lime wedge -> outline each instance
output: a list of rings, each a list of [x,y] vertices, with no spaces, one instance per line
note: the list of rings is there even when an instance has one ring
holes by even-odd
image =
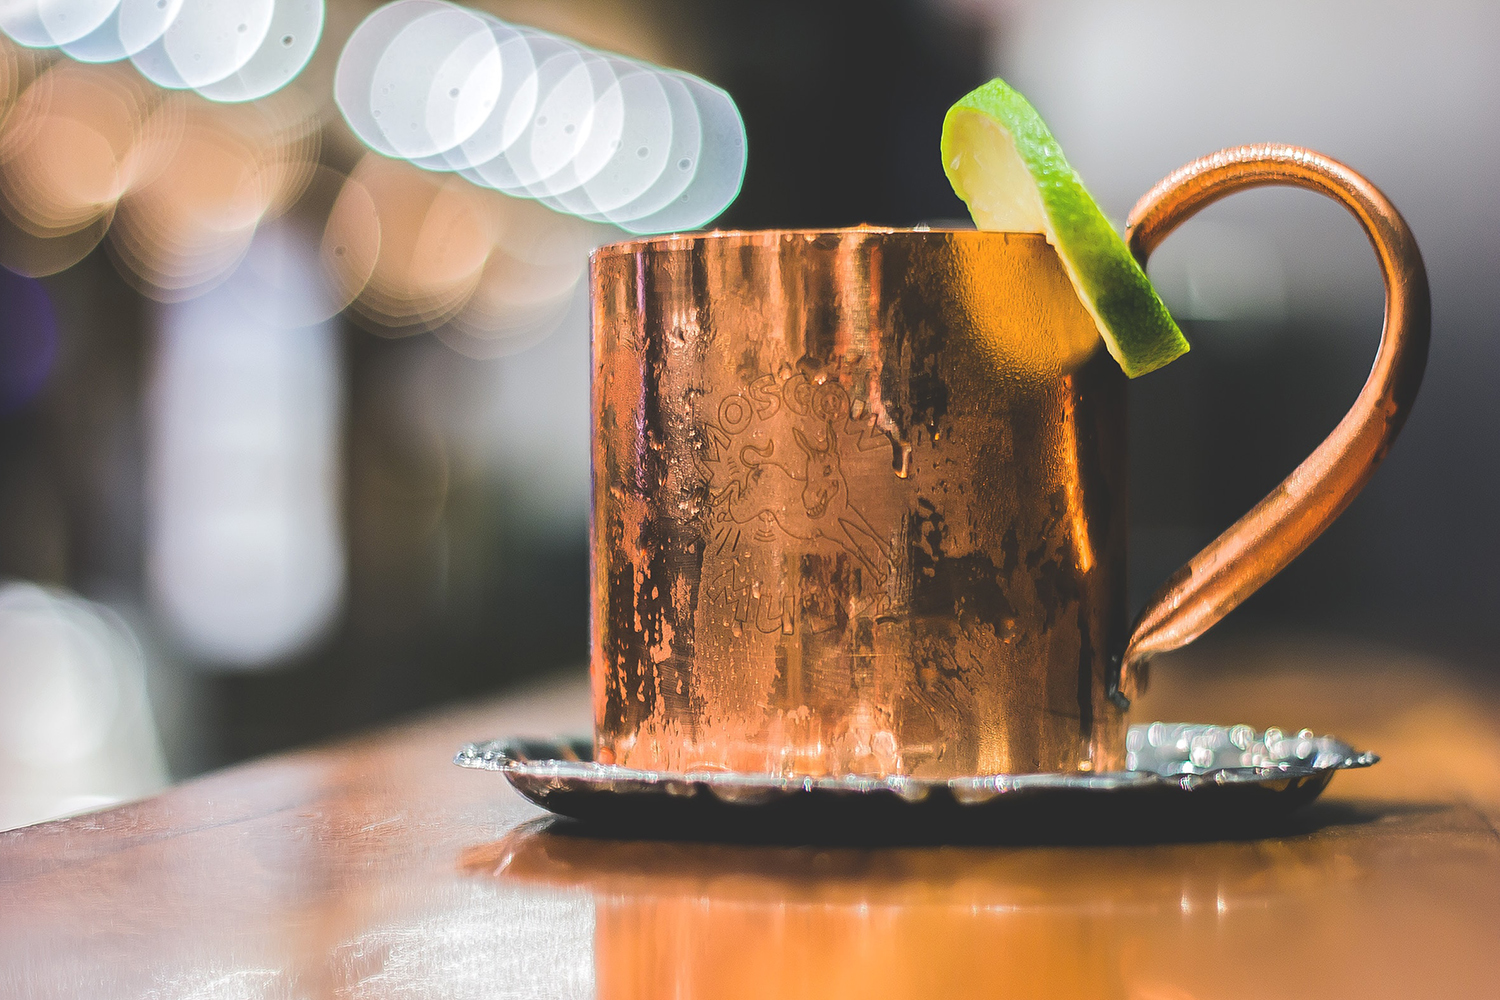
[[[966,95],[951,108],[944,119],[941,148],[945,173],[980,229],[1042,233],[1056,249],[1084,306],[1092,315],[1109,352],[1132,379],[1162,366],[1189,350],[1189,345],[1123,240],[1095,203],[1034,108],[1003,80],[995,79]]]

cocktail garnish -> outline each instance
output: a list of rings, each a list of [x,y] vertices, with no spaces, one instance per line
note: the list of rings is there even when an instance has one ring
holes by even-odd
[[[1107,348],[1127,375],[1133,378],[1165,365],[1189,350],[1189,345],[1138,263],[1067,161],[1053,135],[1027,100],[1002,80],[996,78],[963,97],[947,112],[940,141],[944,169],[957,194],[966,202],[978,229],[1041,233],[1054,246],[1084,306],[1093,317]]]

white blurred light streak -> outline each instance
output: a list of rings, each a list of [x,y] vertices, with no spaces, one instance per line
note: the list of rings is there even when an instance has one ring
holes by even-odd
[[[14,582],[0,585],[0,830],[103,806],[152,793],[167,782],[148,699],[141,650],[128,626],[107,608],[65,592]]]
[[[148,580],[155,603],[182,643],[204,663],[229,669],[265,666],[297,652],[320,637],[340,609],[344,593],[345,557],[340,511],[341,358],[336,326],[327,321],[296,327],[276,318],[325,315],[319,264],[308,241],[281,239],[271,245],[294,258],[280,268],[241,267],[225,284],[202,297],[161,307],[150,394],[148,438]],[[246,308],[258,299],[280,303],[276,312]]]

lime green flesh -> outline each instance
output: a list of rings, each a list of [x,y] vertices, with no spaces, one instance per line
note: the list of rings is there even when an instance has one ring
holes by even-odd
[[[1053,136],[1026,99],[998,78],[969,93],[950,109],[944,121],[941,145],[944,168],[957,194],[966,202],[978,229],[1043,233],[1057,251],[1084,306],[1093,317],[1109,352],[1132,379],[1162,366],[1189,351],[1189,345],[1143,271],[1066,160]]]

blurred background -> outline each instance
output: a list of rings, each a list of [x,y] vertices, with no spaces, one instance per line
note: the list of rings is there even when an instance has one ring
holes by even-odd
[[[231,106],[153,87],[128,67],[87,65],[7,43],[0,55],[0,805],[0,828],[132,797],[205,770],[582,666],[585,661],[588,459],[586,251],[621,234],[364,152],[331,103],[331,72],[344,39],[376,3],[333,0],[314,60],[292,85],[253,104]],[[701,75],[731,92],[745,117],[751,155],[742,195],[717,224],[736,228],[938,223],[966,217],[938,163],[937,136],[946,107],[986,78],[1002,74],[1033,99],[1106,211],[1119,220],[1157,178],[1189,159],[1233,143],[1283,140],[1343,158],[1385,190],[1411,222],[1430,268],[1434,306],[1433,349],[1422,396],[1400,442],[1369,488],[1310,551],[1215,630],[1214,640],[1317,633],[1439,657],[1477,675],[1495,676],[1500,625],[1500,419],[1500,183],[1500,8],[1456,0],[1271,0],[1248,7],[1175,0],[865,0],[859,3],[703,0],[497,0],[479,5],[504,18]],[[1361,386],[1378,340],[1382,301],[1375,260],[1352,218],[1314,194],[1277,189],[1237,196],[1190,221],[1152,260],[1152,275],[1195,347],[1187,358],[1132,385],[1132,604],[1275,485],[1333,427]],[[342,276],[337,295],[304,279],[321,259]]]

